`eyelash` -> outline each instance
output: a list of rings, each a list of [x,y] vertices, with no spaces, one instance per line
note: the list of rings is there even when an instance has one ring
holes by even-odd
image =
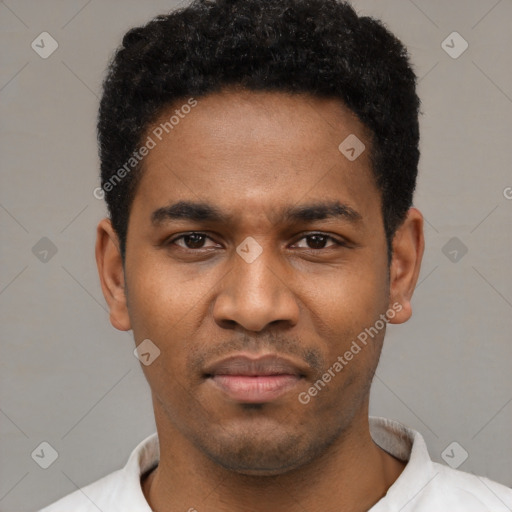
[[[295,242],[296,243],[306,238],[314,236],[319,236],[325,238],[327,242],[330,240],[340,247],[347,247],[348,244],[329,235],[319,232],[312,232],[304,235]],[[209,239],[213,241],[206,233],[193,231],[185,233],[171,239],[165,240],[163,246],[169,246],[173,245],[176,241],[192,235],[200,235]],[[197,252],[205,249],[206,248],[193,249],[180,246],[176,246],[185,251]],[[334,247],[332,246],[318,249],[308,248],[303,248],[304,250],[315,251],[320,251],[328,249]]]

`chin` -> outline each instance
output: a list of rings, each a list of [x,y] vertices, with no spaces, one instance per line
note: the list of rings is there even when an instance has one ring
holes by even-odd
[[[329,443],[319,437],[315,439],[310,432],[307,436],[294,433],[284,429],[279,432],[274,425],[272,429],[259,429],[240,431],[225,431],[203,438],[199,443],[201,451],[213,461],[224,468],[242,475],[253,476],[271,476],[283,474],[298,468],[309,462],[321,453]],[[215,439],[215,445],[211,442]]]
[[[272,476],[284,474],[302,466],[303,454],[295,454],[288,456],[281,452],[277,453],[262,452],[261,449],[254,452],[245,450],[243,454],[225,452],[221,454],[208,454],[215,463],[230,471],[243,475],[250,476]]]

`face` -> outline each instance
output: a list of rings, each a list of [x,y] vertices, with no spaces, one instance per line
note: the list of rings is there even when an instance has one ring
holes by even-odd
[[[369,386],[378,361],[385,330],[384,316],[393,308],[393,323],[407,320],[406,284],[389,284],[398,273],[389,272],[380,196],[370,169],[370,135],[356,117],[336,100],[324,100],[307,96],[230,91],[204,97],[161,139],[145,158],[143,172],[130,213],[124,269],[116,252],[102,268],[117,268],[120,286],[110,289],[111,321],[118,329],[132,329],[137,344],[149,338],[161,354],[143,369],[152,391],[157,420],[221,466],[246,474],[278,474],[312,461],[367,417]],[[366,147],[356,159],[349,159],[337,148],[349,135],[356,136]],[[147,136],[179,107],[173,106],[149,129]]]

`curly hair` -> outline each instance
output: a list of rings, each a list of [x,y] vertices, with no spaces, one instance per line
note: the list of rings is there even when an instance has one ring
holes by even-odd
[[[119,237],[121,254],[124,261],[130,209],[142,172],[140,163],[113,186],[106,186],[121,166],[131,158],[149,127],[167,106],[189,97],[198,98],[230,86],[241,87],[250,91],[268,91],[309,94],[317,97],[338,99],[355,114],[371,133],[371,159],[372,171],[382,199],[382,215],[390,259],[393,236],[412,204],[419,158],[419,127],[418,120],[420,101],[416,93],[416,79],[406,48],[381,22],[370,17],[357,15],[349,3],[335,0],[195,0],[186,7],[156,17],[143,26],[133,28],[128,31],[110,61],[104,81],[97,126],[101,169],[101,182],[113,227]]]

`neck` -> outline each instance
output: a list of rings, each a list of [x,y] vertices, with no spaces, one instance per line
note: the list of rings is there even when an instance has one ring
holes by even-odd
[[[306,465],[279,475],[267,476],[257,476],[241,474],[221,467],[203,454],[174,428],[165,421],[161,411],[155,410],[160,446],[160,461],[158,466],[142,483],[143,492],[153,512],[171,512],[196,509],[202,512],[233,512],[250,508],[251,512],[262,512],[274,509],[282,509],[290,512],[342,510],[346,512],[361,512],[369,509],[383,497],[405,467],[405,463],[393,457],[379,447],[370,436],[367,408],[362,416],[352,423],[349,431],[342,434],[325,453]]]

